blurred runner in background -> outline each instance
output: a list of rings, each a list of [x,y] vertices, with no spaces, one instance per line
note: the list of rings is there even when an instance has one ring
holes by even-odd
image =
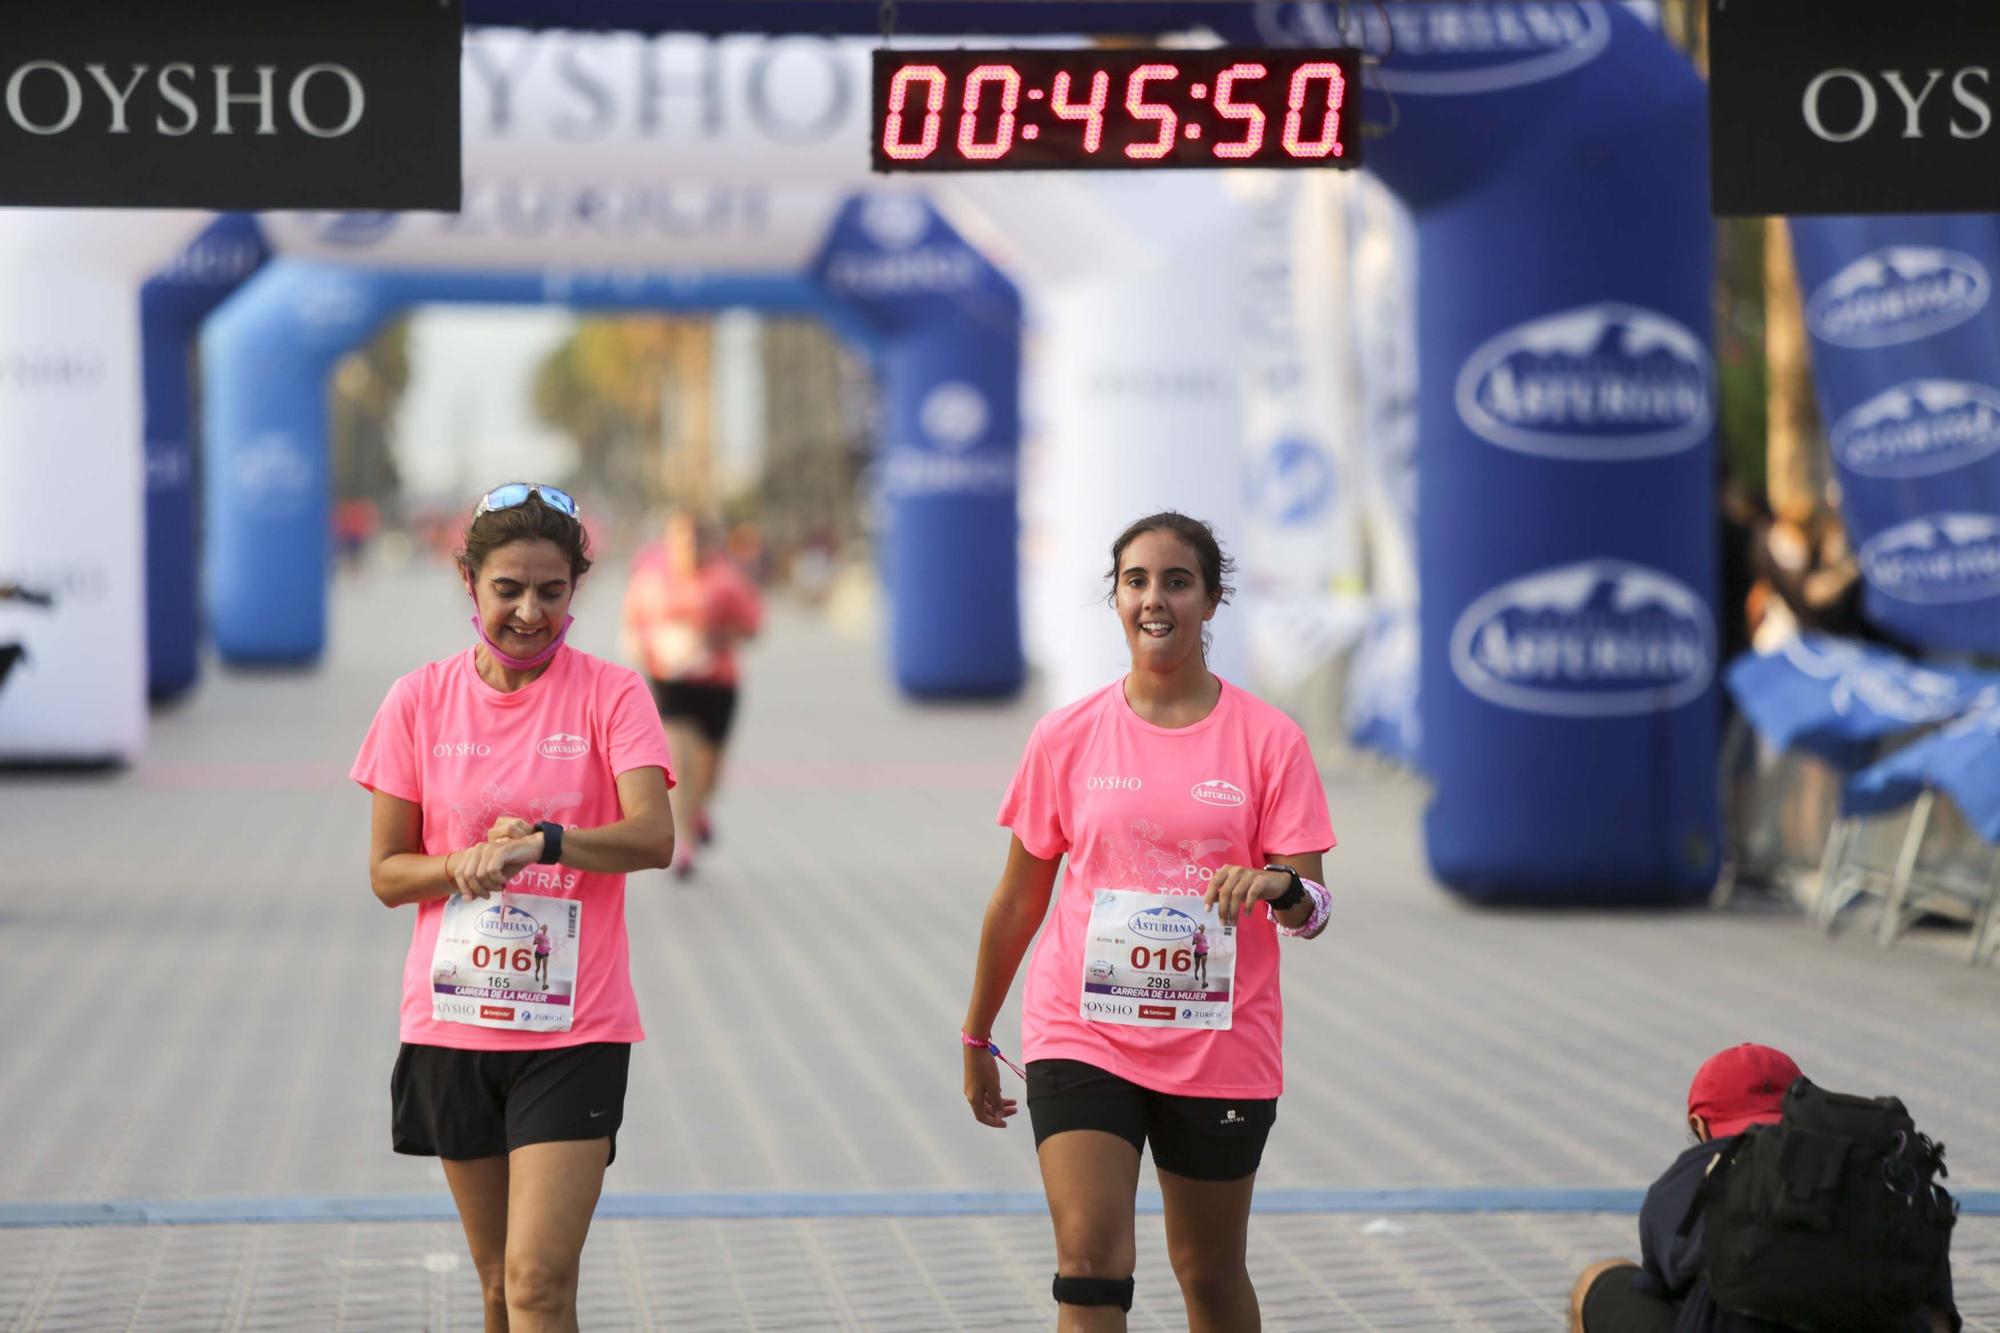
[[[627,655],[640,663],[651,681],[655,702],[675,755],[680,759],[682,780],[676,803],[680,822],[690,832],[675,861],[675,873],[684,878],[694,873],[697,846],[713,840],[709,808],[719,784],[725,749],[738,705],[740,678],[735,648],[758,632],[762,606],[755,587],[723,551],[715,525],[678,510],[667,517],[661,541],[642,548],[633,558],[623,614],[623,641]]]

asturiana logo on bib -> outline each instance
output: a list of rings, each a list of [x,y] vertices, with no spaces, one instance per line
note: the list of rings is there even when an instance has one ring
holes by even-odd
[[[1942,513],[1923,516],[1884,530],[1865,543],[1858,554],[1867,582],[1884,595],[1914,603],[1954,603],[2000,596],[2000,515],[1977,513]]]
[[[1171,941],[1192,937],[1196,922],[1185,913],[1168,907],[1155,907],[1134,914],[1128,921],[1128,928],[1134,935],[1150,940]]]
[[[537,747],[540,755],[545,758],[561,760],[572,760],[581,759],[589,753],[590,745],[586,738],[574,734],[558,732],[542,740]]]
[[[1603,4],[1572,1],[1514,2],[1510,0],[1458,0],[1452,2],[1359,7],[1365,50],[1382,59],[1373,76],[1389,92],[1440,95],[1478,94],[1523,86],[1564,75],[1589,63],[1609,47],[1613,23]],[[1266,31],[1287,31],[1329,45],[1343,45],[1341,18],[1330,3],[1268,7],[1280,11],[1264,23]],[[1282,11],[1292,8],[1288,24]]]
[[[1979,261],[1964,253],[1936,247],[1890,246],[1873,252],[1848,264],[1814,291],[1807,305],[1807,320],[1812,333],[1826,342],[1853,348],[1870,348],[1914,341],[1970,320],[1986,306],[1992,286],[1988,272]]]
[[[523,910],[497,903],[475,917],[474,926],[476,932],[489,938],[504,940],[522,939],[533,935],[539,927],[536,918]]]
[[[1191,788],[1190,795],[1196,800],[1213,806],[1231,808],[1243,805],[1247,799],[1245,793],[1232,783],[1219,779],[1212,779],[1198,783]]]
[[[1469,691],[1491,702],[1523,711],[1569,717],[1618,716],[1668,710],[1700,697],[1714,674],[1716,648],[1713,614],[1693,589],[1659,570],[1620,561],[1593,560],[1547,569],[1507,582],[1476,599],[1460,616],[1450,638],[1450,659],[1454,672]]]
[[[1503,332],[1474,350],[1460,371],[1454,397],[1465,426],[1492,443],[1532,455],[1578,461],[1622,461],[1656,457],[1692,447],[1709,434],[1715,414],[1714,374],[1707,348],[1689,328],[1658,312],[1616,303],[1600,303],[1542,316]]]
[[[1829,443],[1837,459],[1851,471],[1865,476],[1896,479],[1930,475],[1974,463],[2000,451],[2000,388],[1972,382],[1941,380],[1910,380],[1884,391],[1849,411],[1832,426]]]

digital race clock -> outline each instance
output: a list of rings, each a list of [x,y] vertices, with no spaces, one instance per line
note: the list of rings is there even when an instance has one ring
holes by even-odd
[[[879,171],[945,171],[1334,166],[1359,166],[1359,52],[1353,49],[1214,49],[877,50],[874,54],[873,167]]]

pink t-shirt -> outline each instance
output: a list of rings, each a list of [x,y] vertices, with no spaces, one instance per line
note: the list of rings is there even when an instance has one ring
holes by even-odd
[[[1080,1016],[1084,939],[1098,888],[1201,895],[1213,871],[1225,865],[1263,866],[1272,856],[1324,851],[1336,843],[1318,770],[1301,729],[1281,711],[1226,682],[1211,714],[1189,727],[1170,729],[1149,724],[1132,712],[1119,681],[1045,717],[1036,726],[998,816],[1030,853],[1043,858],[1070,857],[1051,917],[1040,933],[1029,967],[1023,1006],[1023,1060],[1074,1058],[1156,1091],[1185,1096],[1270,1098],[1282,1092],[1282,1025],[1277,928],[1263,903],[1239,921],[1231,1030],[1193,1030],[1093,1022]]]
[[[565,645],[540,677],[513,693],[493,689],[478,675],[472,648],[403,676],[391,687],[364,741],[350,776],[363,786],[421,806],[423,852],[438,856],[479,842],[502,815],[591,829],[621,820],[616,775],[643,767],[659,767],[674,783],[666,740],[648,690],[638,673]],[[558,865],[530,865],[509,882],[515,891],[584,902],[573,1025],[568,1032],[513,1031],[433,1019],[431,967],[445,900],[419,903],[404,970],[400,1033],[405,1042],[477,1050],[546,1049],[595,1042],[637,1042],[644,1037],[629,975],[623,875],[585,872]]]
[[[761,623],[762,606],[756,588],[733,562],[720,556],[711,559],[688,577],[675,576],[662,547],[655,544],[642,548],[632,560],[623,612],[625,626],[638,645],[647,673],[655,679],[697,684],[732,686],[738,683],[740,672],[734,650],[735,641],[755,635]]]

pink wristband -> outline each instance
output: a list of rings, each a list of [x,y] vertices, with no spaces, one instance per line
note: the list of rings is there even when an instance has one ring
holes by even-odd
[[[1281,933],[1289,936],[1310,938],[1318,934],[1325,925],[1330,914],[1330,894],[1324,886],[1315,881],[1301,877],[1301,884],[1313,902],[1313,910],[1308,920],[1296,929],[1286,927],[1280,924],[1279,929]]]
[[[1008,1058],[991,1038],[976,1038],[961,1029],[961,1040],[963,1045],[969,1048],[985,1050],[1006,1065],[1025,1081],[1027,1076],[1024,1069]]]

